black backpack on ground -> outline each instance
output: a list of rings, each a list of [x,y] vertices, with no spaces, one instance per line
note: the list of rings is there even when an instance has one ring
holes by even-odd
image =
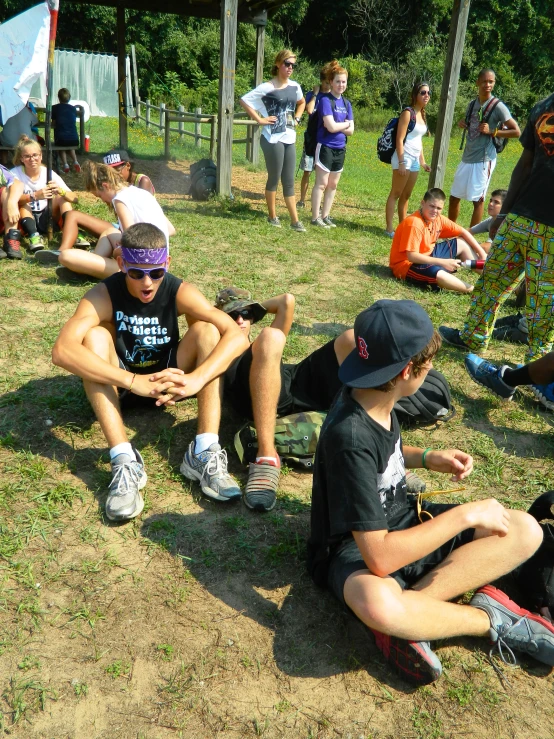
[[[498,98],[492,97],[488,103],[483,114],[481,122],[484,123],[488,123],[493,112],[500,101]],[[505,148],[508,142],[506,138],[493,137],[493,143],[497,153],[501,153]],[[467,127],[469,127],[470,122],[473,111],[477,102],[477,99],[473,99],[469,105],[466,114],[465,122]],[[462,146],[459,148],[463,148],[463,143],[465,136],[465,130],[462,139]]]
[[[382,134],[377,141],[377,155],[380,161],[391,165],[392,157],[396,149],[396,141],[398,128],[399,116],[389,120]],[[401,111],[410,110],[410,118],[404,143],[408,134],[412,132],[416,124],[416,111],[412,108],[408,106]]]
[[[322,98],[320,98],[318,105],[309,117],[307,126],[304,135],[304,150],[306,155],[314,158],[317,144],[317,133],[319,117],[318,114],[319,106]],[[331,106],[333,114],[335,113],[337,99],[330,93],[322,93],[322,97],[326,97],[330,99]],[[346,109],[348,106],[349,102],[343,95],[342,98]]]
[[[552,621],[554,620],[554,491],[549,491],[538,497],[527,511],[539,522],[543,531],[543,541],[539,548],[532,557],[521,565],[512,573],[517,587],[522,597],[524,607],[529,609]]]
[[[449,421],[455,414],[455,409],[452,404],[450,390],[447,380],[438,370],[430,369],[423,383],[416,393],[410,396],[402,398],[393,406],[400,425],[404,428],[419,426],[433,425],[440,421]]]

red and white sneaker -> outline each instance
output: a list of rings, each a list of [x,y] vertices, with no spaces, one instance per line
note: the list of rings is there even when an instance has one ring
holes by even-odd
[[[399,676],[413,684],[420,685],[428,684],[437,680],[442,675],[442,665],[435,653],[431,650],[429,642],[422,642],[412,641],[384,634],[374,629],[370,629],[374,636],[376,645],[383,654],[389,664]]]

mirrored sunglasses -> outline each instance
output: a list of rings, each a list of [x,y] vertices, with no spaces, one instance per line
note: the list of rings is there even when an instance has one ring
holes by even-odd
[[[167,271],[167,267],[156,267],[149,269],[142,269],[134,267],[129,267],[126,262],[126,269],[125,273],[133,280],[142,280],[147,274],[154,282],[162,279]]]

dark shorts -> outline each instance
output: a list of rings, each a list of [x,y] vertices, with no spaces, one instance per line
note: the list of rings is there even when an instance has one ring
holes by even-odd
[[[118,388],[119,399],[121,408],[146,407],[156,407],[156,398],[139,396],[128,390],[123,388]],[[161,368],[158,364],[158,369],[151,372],[158,371],[171,367],[177,369],[177,348],[171,350],[167,357],[167,363]],[[126,365],[121,358],[118,358],[120,368],[132,373],[133,369]],[[145,374],[152,374],[150,372]]]
[[[315,163],[320,166],[320,168],[327,172],[343,172],[346,150],[345,148],[339,149],[332,148],[322,144],[318,144],[316,148]]]
[[[398,582],[402,589],[408,589],[439,565],[456,549],[472,541],[475,530],[471,528],[462,532],[431,553],[389,575]],[[346,606],[344,598],[344,585],[349,576],[353,573],[367,568],[354,539],[347,539],[338,549],[333,556],[329,566],[327,584],[329,589],[340,602]],[[424,503],[423,508],[435,517],[456,506],[456,504],[442,504]],[[414,525],[420,524],[414,509],[413,515]]]
[[[419,286],[432,285],[436,286],[437,282],[436,277],[439,271],[445,269],[437,265],[412,264],[406,275],[406,282]],[[442,259],[455,259],[457,255],[457,239],[453,238],[436,244],[430,256]]]
[[[297,364],[281,364],[281,388],[277,408],[277,416],[281,417],[292,413],[313,410],[325,411],[329,409],[335,396],[342,386],[338,378],[338,362],[334,348],[334,338]],[[231,365],[225,374],[224,398],[229,401],[237,413],[246,419],[253,420],[250,390],[250,372],[252,361],[252,347],[250,347]]]
[[[72,147],[76,148],[79,147],[79,139],[65,140],[61,139],[59,140],[55,140],[55,145],[60,146],[68,147]]]
[[[48,225],[47,208],[39,212],[33,212],[38,233],[43,234],[47,234],[48,229]],[[53,218],[53,231],[58,233],[61,229],[60,224]]]

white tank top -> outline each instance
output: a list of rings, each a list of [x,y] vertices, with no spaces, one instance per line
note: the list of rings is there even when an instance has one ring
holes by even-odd
[[[133,223],[149,223],[158,227],[165,235],[169,247],[169,241],[168,224],[161,207],[154,196],[148,191],[133,186],[129,186],[119,190],[111,202],[119,201],[126,205],[131,213],[133,219]],[[122,232],[121,224],[119,225]]]
[[[404,146],[405,153],[414,158],[419,158],[422,148],[422,137],[427,131],[427,126],[423,123],[416,122],[414,129],[408,134]]]

